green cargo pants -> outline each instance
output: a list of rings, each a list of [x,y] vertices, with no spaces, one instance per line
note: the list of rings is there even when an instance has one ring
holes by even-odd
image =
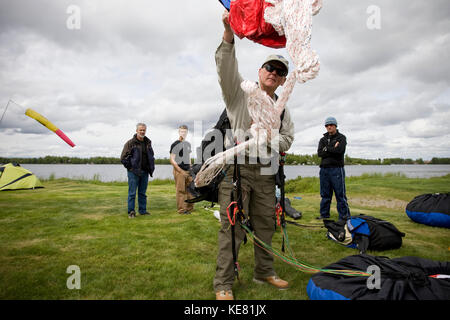
[[[271,245],[276,226],[276,222],[275,207],[276,203],[275,192],[275,175],[261,175],[260,169],[264,166],[257,164],[242,164],[240,167],[242,196],[243,202],[244,214],[250,221],[256,236],[267,244]],[[231,229],[226,210],[230,202],[230,196],[233,189],[232,181],[233,173],[233,166],[232,164],[226,176],[220,185],[219,190],[219,199],[221,222],[221,228],[218,234],[218,253],[216,271],[215,277],[213,283],[215,291],[226,290],[231,290],[233,284],[235,279],[232,250]],[[259,278],[263,278],[275,275],[273,267],[273,256],[254,244],[254,256],[255,260],[254,277]],[[236,221],[235,232],[235,238],[236,256],[238,257],[239,248],[245,236],[245,229],[244,231]]]

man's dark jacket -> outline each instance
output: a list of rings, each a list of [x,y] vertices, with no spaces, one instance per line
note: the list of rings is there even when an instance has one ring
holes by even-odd
[[[322,158],[320,166],[322,168],[344,167],[344,155],[346,147],[346,137],[337,130],[335,135],[330,135],[327,131],[321,139],[320,138],[318,149],[318,156]],[[336,142],[339,142],[339,146],[335,147]]]
[[[148,159],[148,172],[152,178],[155,166],[154,152],[152,148],[151,140],[144,136],[144,141],[143,143],[137,139],[137,134],[134,134],[133,138],[126,142],[123,149],[121,156],[121,162],[127,169],[131,171],[137,175],[141,176],[145,171],[142,170],[142,155],[143,153],[142,146],[144,146]]]

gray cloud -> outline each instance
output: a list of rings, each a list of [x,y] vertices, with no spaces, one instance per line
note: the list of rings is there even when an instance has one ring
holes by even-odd
[[[82,156],[97,156],[99,152],[116,156],[134,131],[135,122],[144,121],[150,125],[150,133],[158,156],[166,156],[176,127],[182,122],[192,127],[201,120],[203,132],[215,122],[224,107],[215,70],[214,53],[221,39],[223,28],[220,20],[223,9],[217,1],[192,0],[163,2],[136,0],[131,3],[125,1],[3,0],[0,5],[0,108],[12,99],[25,107],[32,107],[46,116],[69,135],[78,146],[71,150],[39,124],[25,117],[20,111],[8,111],[0,126],[0,140],[9,140],[0,147],[0,153],[11,156],[43,156],[47,154]],[[296,130],[296,139],[290,152],[313,153],[324,130],[322,121],[329,115],[337,116],[342,131],[349,137],[349,156],[382,157],[386,155],[416,157],[448,156],[449,134],[444,130],[449,120],[450,87],[449,83],[450,65],[450,7],[447,0],[422,1],[360,0],[335,0],[324,2],[324,7],[314,19],[312,45],[322,59],[319,77],[303,85],[297,85],[288,103]],[[245,79],[256,80],[261,61],[274,51],[288,56],[286,50],[273,50],[244,39],[235,39],[240,72]],[[81,9],[81,30],[69,30],[66,26],[68,5],[78,5]],[[369,30],[366,25],[368,17],[366,10],[370,4],[381,8],[381,30]]]

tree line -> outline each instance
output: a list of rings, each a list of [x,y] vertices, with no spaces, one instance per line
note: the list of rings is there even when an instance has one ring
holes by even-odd
[[[0,157],[0,163],[4,164],[6,163],[13,162],[27,164],[121,164],[120,158],[110,157],[99,157],[81,158],[77,157],[57,156],[44,156],[46,157],[32,158],[10,158]],[[170,160],[166,158],[162,159],[156,159],[155,162],[157,164],[170,164]]]
[[[120,159],[113,157],[96,157],[84,158],[60,156],[44,156],[46,157],[32,158],[12,158],[0,157],[0,163],[5,164],[11,162],[15,162],[21,164],[101,164],[121,164]],[[345,165],[380,165],[403,164],[450,164],[450,158],[442,158],[434,157],[429,161],[425,161],[421,158],[415,159],[392,158],[378,159],[369,159],[355,158],[345,155]],[[286,154],[286,165],[320,165],[320,159],[317,154],[306,155]],[[170,164],[170,160],[167,158],[163,158],[159,159],[155,159],[155,164]]]
[[[450,158],[440,158],[434,157],[430,160],[426,161],[420,158],[414,160],[410,158],[396,158],[372,159],[354,158],[347,155],[345,157],[345,165],[381,165],[404,164],[450,164]],[[286,160],[286,164],[291,165],[320,165],[320,159],[317,154],[309,155],[305,155],[287,154]]]

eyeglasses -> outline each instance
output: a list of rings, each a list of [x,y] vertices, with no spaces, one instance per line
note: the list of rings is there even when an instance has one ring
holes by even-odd
[[[262,67],[264,68],[270,73],[271,73],[275,70],[277,75],[281,77],[283,77],[287,76],[288,72],[287,70],[282,68],[278,68],[270,64],[266,64]]]

